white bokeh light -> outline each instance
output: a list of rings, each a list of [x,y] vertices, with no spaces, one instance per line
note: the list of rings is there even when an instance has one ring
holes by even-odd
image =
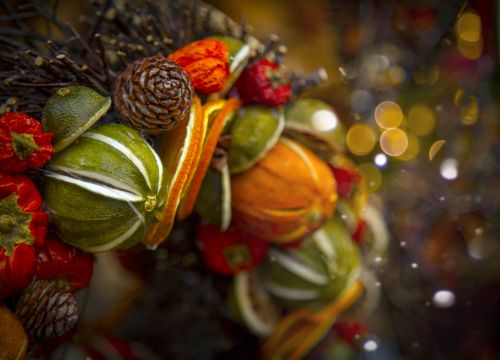
[[[319,110],[312,115],[311,122],[312,126],[317,130],[322,131],[330,131],[334,129],[338,126],[338,120],[337,116],[333,111],[329,110]]]
[[[377,342],[376,342],[373,340],[369,340],[364,343],[363,348],[367,351],[371,352],[377,350],[378,346]]]
[[[385,154],[379,153],[374,157],[374,163],[379,167],[383,167],[387,165],[387,157]]]
[[[450,180],[456,179],[458,175],[458,165],[457,160],[450,158],[444,160],[441,164],[440,169],[441,176],[445,179]]]
[[[448,290],[438,290],[433,296],[433,297],[432,301],[435,306],[439,308],[447,308],[451,306],[455,303],[455,294],[452,292]]]

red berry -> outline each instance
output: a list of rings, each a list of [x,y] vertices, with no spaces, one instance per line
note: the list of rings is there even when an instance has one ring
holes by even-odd
[[[360,335],[367,331],[367,326],[363,324],[358,322],[337,322],[333,325],[333,329],[338,336],[340,338],[352,345],[355,346],[355,342],[356,336]]]
[[[208,268],[217,273],[223,275],[233,275],[238,272],[251,269],[255,267],[265,258],[269,243],[265,240],[242,233],[232,228],[227,231],[223,232],[216,225],[200,223],[197,228],[197,232],[198,244],[206,264]]]
[[[270,106],[278,106],[284,104],[290,100],[291,96],[291,86],[285,74],[278,65],[265,58],[252,64],[243,71],[235,85],[241,99],[245,105],[256,104]]]

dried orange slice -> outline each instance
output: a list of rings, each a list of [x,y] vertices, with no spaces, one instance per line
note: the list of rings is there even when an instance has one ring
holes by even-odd
[[[360,281],[357,281],[348,288],[333,302],[319,312],[315,312],[308,310],[300,310],[290,313],[279,321],[270,337],[267,338],[262,347],[262,359],[273,359],[282,358],[299,360],[303,358],[324,336],[331,327],[340,313],[350,306],[362,293],[363,287]]]
[[[185,218],[192,213],[200,188],[208,168],[217,144],[219,137],[223,130],[225,125],[239,108],[240,106],[240,100],[233,98],[227,100],[224,105],[216,115],[208,130],[199,162],[198,162],[194,176],[186,191],[178,210],[178,218],[181,220]],[[207,113],[209,108],[206,108]],[[203,117],[209,117],[208,115]]]
[[[193,98],[193,104],[189,116],[182,120],[180,124],[173,130],[162,135],[160,139],[160,146],[159,155],[165,167],[165,180],[168,193],[161,212],[155,215],[158,222],[152,225],[144,241],[147,246],[154,248],[160,243],[165,240],[172,228],[179,202],[187,181],[196,168],[196,161],[199,155],[206,127],[203,116],[203,112],[199,98]]]

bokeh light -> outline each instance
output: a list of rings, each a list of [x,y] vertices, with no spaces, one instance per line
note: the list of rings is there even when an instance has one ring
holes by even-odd
[[[431,162],[434,158],[442,148],[444,145],[446,141],[442,139],[435,141],[431,146],[429,150],[429,160],[431,160]]]
[[[352,153],[356,155],[361,156],[366,155],[371,152],[375,145],[376,141],[376,135],[374,130],[369,126],[365,124],[356,124],[351,127],[347,133],[346,138],[346,142],[347,146]]]
[[[373,340],[367,340],[363,345],[363,347],[366,351],[371,352],[377,350],[378,346],[377,342],[376,342]]]
[[[375,119],[377,123],[381,128],[385,129],[394,128],[400,125],[403,120],[403,113],[400,106],[396,103],[391,101],[384,101],[377,105],[375,112]]]
[[[377,190],[380,186],[382,182],[382,176],[380,171],[377,167],[370,163],[364,163],[359,165],[357,169],[364,177],[368,192],[373,192]]]
[[[433,131],[435,126],[436,120],[435,114],[432,109],[427,106],[423,105],[418,105],[411,108],[408,114],[407,124],[410,130],[415,134],[419,136],[427,135]]]
[[[472,60],[477,59],[481,56],[483,49],[483,40],[481,34],[481,19],[477,14],[470,12],[466,12],[459,17],[456,23],[455,30],[457,38],[457,47],[460,53],[466,58]]]
[[[472,42],[478,42],[481,37],[481,22],[480,17],[476,14],[471,12],[467,12],[462,15],[458,18],[456,25],[456,30],[457,36],[461,39],[465,41]]]
[[[449,158],[444,160],[441,164],[440,169],[441,176],[445,179],[450,180],[456,179],[458,175],[458,164],[457,160],[452,158]]]
[[[378,153],[374,158],[374,163],[379,167],[385,167],[387,164],[388,160],[386,155],[382,153]]]
[[[420,144],[418,139],[415,135],[411,133],[407,133],[408,141],[408,145],[406,151],[405,151],[397,158],[404,161],[408,161],[416,157],[420,151]]]
[[[474,42],[468,42],[463,40],[459,38],[457,42],[457,46],[459,51],[466,59],[473,60],[480,58],[483,50],[483,43],[482,38],[480,41]]]
[[[434,85],[438,81],[440,74],[439,67],[434,65],[434,66],[421,65],[417,70],[413,76],[415,83],[419,85]]]
[[[433,296],[433,297],[432,301],[435,306],[439,308],[447,308],[451,306],[455,303],[455,294],[452,292],[448,290],[438,290]]]
[[[467,125],[473,125],[477,121],[479,114],[479,106],[477,98],[473,96],[469,96],[461,101],[460,113],[461,119],[462,124]]]
[[[338,126],[339,121],[337,115],[333,111],[329,110],[320,110],[315,112],[312,116],[311,121],[312,126],[317,130],[322,131],[330,131],[334,129]]]
[[[408,145],[408,138],[406,133],[402,130],[398,128],[392,128],[384,131],[380,138],[380,145],[382,149],[387,155],[392,156],[399,156],[404,153],[407,149]]]

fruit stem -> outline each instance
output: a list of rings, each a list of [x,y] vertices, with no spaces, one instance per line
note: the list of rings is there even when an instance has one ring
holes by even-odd
[[[33,137],[33,134],[19,134],[15,132],[11,132],[10,134],[12,138],[12,144],[15,152],[18,158],[22,160],[29,156],[33,151],[40,151],[41,149],[36,143]]]

